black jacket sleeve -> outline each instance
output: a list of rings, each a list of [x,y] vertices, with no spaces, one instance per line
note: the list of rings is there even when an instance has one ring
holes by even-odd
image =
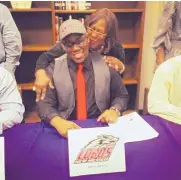
[[[121,43],[116,43],[110,50],[106,55],[108,56],[112,56],[118,59],[123,62],[124,65],[125,63],[125,52],[123,47]]]
[[[64,51],[63,49],[60,44],[61,43],[58,43],[54,45],[51,49],[46,52],[45,52],[42,54],[41,54],[36,63],[36,70],[40,69],[44,69],[48,67],[50,63],[54,63],[54,59],[66,53]]]
[[[37,111],[39,116],[42,121],[44,121],[49,124],[52,119],[56,116],[59,116],[58,107],[58,103],[56,89],[51,89],[49,86],[47,89],[46,95],[44,99],[37,102]],[[54,65],[55,64],[51,63],[50,64],[46,69],[47,75],[48,73],[50,78],[51,77],[53,84],[53,79],[52,79],[54,67]]]
[[[111,103],[111,107],[117,108],[120,112],[124,112],[127,108],[129,97],[128,91],[127,90],[121,78],[120,79],[120,74],[114,69],[110,67],[109,69],[110,69],[111,80],[110,87]]]

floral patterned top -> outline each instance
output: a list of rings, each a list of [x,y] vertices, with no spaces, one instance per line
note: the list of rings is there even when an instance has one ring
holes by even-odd
[[[159,21],[158,30],[153,43],[152,46],[156,53],[157,53],[162,44],[163,45],[165,49],[165,60],[169,59],[176,56],[181,55],[181,2],[177,1],[172,1],[174,2],[168,1],[170,2],[166,2],[162,15]]]

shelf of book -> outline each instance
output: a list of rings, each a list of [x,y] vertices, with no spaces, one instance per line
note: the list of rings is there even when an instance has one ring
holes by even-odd
[[[20,87],[22,91],[25,90],[32,90],[34,85],[34,82],[31,82],[27,83],[22,83],[17,85]],[[125,85],[139,84],[138,83],[138,81],[136,79],[132,78],[126,78],[124,79],[123,77],[123,81]]]
[[[79,13],[83,13],[87,14],[92,13],[96,11],[96,9],[91,9],[89,10],[55,10],[55,13],[58,14],[70,14],[77,13],[75,14]],[[117,13],[139,13],[143,12],[143,9],[110,9],[112,12]]]
[[[33,45],[29,44],[31,45],[23,45],[23,51],[26,52],[36,52],[41,51],[39,52],[44,51],[50,50],[49,49],[53,46],[51,45]],[[124,43],[122,44],[125,49],[139,49],[140,47],[140,45],[139,44],[129,43]]]
[[[52,12],[52,9],[50,8],[30,8],[20,9],[10,8],[10,11],[13,12]]]
[[[139,49],[140,47],[140,45],[135,43],[123,43],[122,45],[124,49]]]
[[[39,52],[43,51],[46,51],[52,47],[52,45],[23,45],[23,51],[32,52],[30,51],[34,52],[41,51]]]

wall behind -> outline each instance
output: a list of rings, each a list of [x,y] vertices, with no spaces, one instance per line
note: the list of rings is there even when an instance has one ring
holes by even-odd
[[[145,19],[143,43],[142,63],[141,66],[141,79],[139,99],[139,109],[143,109],[144,93],[144,89],[148,87],[150,87],[154,73],[155,63],[156,57],[154,52],[152,48],[151,49],[151,44],[153,41],[154,37],[156,34],[159,18],[163,9],[164,3],[166,2],[162,1],[147,1],[146,4]]]

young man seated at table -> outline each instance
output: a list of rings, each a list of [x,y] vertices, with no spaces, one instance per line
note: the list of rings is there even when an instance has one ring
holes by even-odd
[[[6,68],[0,67],[0,109],[0,133],[1,135],[2,131],[8,128],[10,128],[16,124],[20,124],[23,119],[24,108],[20,94],[18,90],[16,82],[12,75],[12,74],[5,69]]]
[[[149,89],[148,100],[148,110],[150,114],[153,114],[161,117],[169,121],[179,124],[181,124],[181,56],[177,56],[173,58],[172,58],[167,61],[166,61],[158,67],[154,75],[150,90]]]
[[[128,100],[128,93],[120,78],[120,74],[113,69],[107,66],[102,57],[98,52],[89,52],[89,40],[84,26],[80,21],[73,19],[65,21],[61,24],[59,32],[60,32],[60,38],[61,44],[67,54],[55,59],[55,64],[51,64],[47,69],[47,72],[52,79],[55,89],[48,88],[45,99],[37,103],[38,112],[41,119],[50,124],[63,136],[67,136],[68,129],[76,129],[81,127],[69,120],[84,120],[90,118],[97,118],[101,123],[115,122],[122,112],[126,109]]]

